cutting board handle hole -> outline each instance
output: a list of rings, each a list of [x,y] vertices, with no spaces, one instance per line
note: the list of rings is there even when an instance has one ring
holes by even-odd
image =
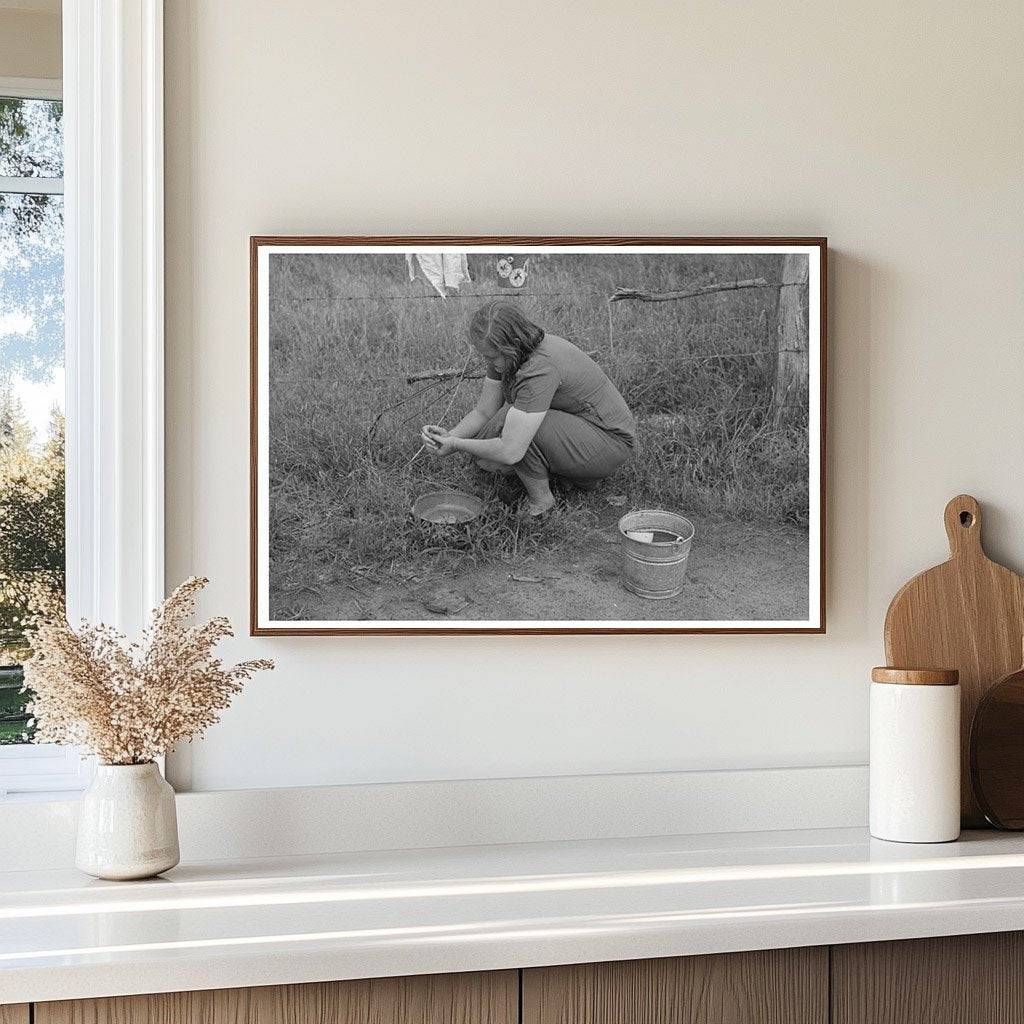
[[[976,499],[970,495],[962,494],[950,499],[944,510],[944,524],[950,547],[951,556],[962,555],[973,557],[984,556],[981,544],[982,520],[982,510]]]

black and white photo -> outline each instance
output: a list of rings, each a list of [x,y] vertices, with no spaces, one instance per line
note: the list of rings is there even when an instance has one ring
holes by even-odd
[[[252,239],[252,334],[253,632],[674,631],[822,630],[822,474],[825,245],[818,239],[697,240],[605,239]]]

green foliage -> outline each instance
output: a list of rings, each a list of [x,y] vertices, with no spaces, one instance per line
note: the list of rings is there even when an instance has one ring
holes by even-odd
[[[0,667],[0,745],[7,743],[22,743],[30,735],[32,730],[28,725],[24,707],[27,695],[22,692],[23,676],[20,666]]]
[[[63,169],[62,142],[62,105],[61,101],[0,97],[0,174],[12,177],[61,177]]]
[[[29,654],[25,633],[26,620],[41,610],[62,607],[64,587],[64,423],[56,414],[46,441],[38,448],[20,402],[10,389],[20,381],[45,381],[61,361],[63,341],[63,196],[40,193],[1,193],[0,198],[0,288],[9,325],[0,340],[0,385],[6,389],[0,396],[0,743],[23,741],[26,728],[19,662]],[[0,97],[0,176],[17,178],[59,178],[63,175],[62,104],[58,101]]]
[[[53,367],[62,361],[63,345],[63,195],[38,192],[0,192],[0,295],[5,329],[0,335],[0,387],[13,384],[19,379],[42,383],[50,378]],[[63,172],[61,104],[56,101],[0,98],[0,176],[36,180],[59,178]]]
[[[39,451],[31,445],[31,433],[18,400],[9,394],[0,399],[0,666],[15,666],[30,654],[25,629],[28,619],[43,611],[62,611],[65,576],[65,539],[64,418],[55,412],[48,437]],[[20,669],[0,668],[0,742],[21,742],[26,728],[21,709],[28,696],[20,693]]]
[[[0,97],[0,175],[11,177],[61,177],[63,172],[62,131],[62,104],[58,101]],[[52,209],[61,204],[61,197],[41,193],[28,195],[3,194],[0,198],[0,222],[5,222],[15,235],[32,237],[45,230]]]
[[[18,424],[0,411],[0,431],[4,436],[0,453],[0,572],[19,579],[39,572],[63,576],[65,559],[64,528],[65,489],[64,474],[64,431],[63,418],[55,414],[50,434],[41,452],[33,452],[25,440],[24,423]]]

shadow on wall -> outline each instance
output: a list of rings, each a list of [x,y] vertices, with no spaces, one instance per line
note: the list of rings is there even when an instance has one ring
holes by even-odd
[[[869,450],[872,427],[871,388],[873,342],[871,310],[881,300],[888,306],[887,295],[891,289],[879,268],[839,250],[830,248],[828,274],[828,401],[827,412],[826,519],[827,569],[834,569],[826,574],[827,601],[830,611],[829,633],[835,635],[837,623],[841,623],[842,633],[853,637],[875,632],[881,638],[881,623],[869,622],[869,512],[872,500],[869,483]],[[835,573],[835,566],[843,566],[842,603]],[[855,324],[862,325],[857,332],[842,327]]]

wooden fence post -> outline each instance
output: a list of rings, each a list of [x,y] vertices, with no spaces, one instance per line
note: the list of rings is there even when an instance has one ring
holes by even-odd
[[[775,424],[785,421],[803,404],[808,386],[808,292],[809,258],[803,254],[787,254],[784,258],[776,321],[776,336],[777,358],[773,403]]]

